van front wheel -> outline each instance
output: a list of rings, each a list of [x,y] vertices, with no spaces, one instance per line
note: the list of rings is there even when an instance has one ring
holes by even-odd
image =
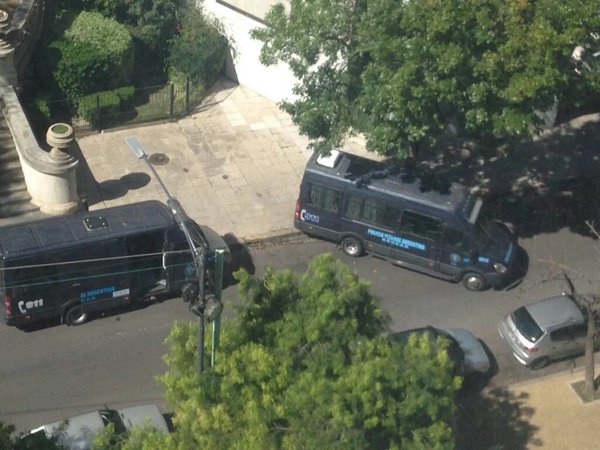
[[[69,326],[77,326],[82,324],[87,321],[87,313],[85,313],[80,305],[74,305],[69,308],[66,312],[64,316],[64,322]]]
[[[361,243],[359,239],[351,236],[344,238],[341,243],[342,250],[348,255],[352,257],[357,257],[363,255],[363,248]]]
[[[473,291],[482,291],[486,286],[485,280],[481,274],[473,272],[467,272],[463,277],[463,284],[468,290]]]

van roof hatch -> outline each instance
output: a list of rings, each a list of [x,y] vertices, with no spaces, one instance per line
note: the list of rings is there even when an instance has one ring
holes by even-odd
[[[317,160],[317,164],[330,168],[334,168],[337,164],[342,155],[340,151],[336,150],[331,150],[330,154],[326,156],[322,155],[318,156]]]
[[[83,219],[84,224],[87,230],[90,231],[97,229],[104,229],[108,228],[108,224],[105,218],[101,216],[88,216]]]

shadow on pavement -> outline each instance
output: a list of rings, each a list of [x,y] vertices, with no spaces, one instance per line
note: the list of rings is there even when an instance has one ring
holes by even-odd
[[[246,244],[245,244],[232,233],[226,233],[223,237],[229,248],[230,252],[230,261],[226,262],[224,269],[223,280],[223,289],[234,285],[238,282],[233,275],[237,270],[244,268],[249,274],[254,275],[256,271],[254,263],[251,255]]]
[[[151,176],[144,172],[136,172],[127,174],[117,179],[108,180],[98,183],[93,174],[78,145],[75,141],[72,145],[72,151],[79,161],[77,169],[77,182],[79,193],[85,208],[106,200],[112,200],[120,198],[124,196],[130,191],[139,189],[147,185],[151,180]]]
[[[113,200],[125,196],[130,191],[139,189],[147,185],[151,181],[151,177],[147,174],[143,172],[136,172],[127,174],[117,179],[108,180],[98,183],[98,188],[103,200]]]
[[[456,448],[462,450],[475,450],[492,448],[517,450],[535,446],[542,446],[543,442],[535,438],[537,428],[528,422],[534,410],[526,405],[527,393],[517,394],[502,388],[498,388],[486,393],[469,395],[459,399],[456,441]]]

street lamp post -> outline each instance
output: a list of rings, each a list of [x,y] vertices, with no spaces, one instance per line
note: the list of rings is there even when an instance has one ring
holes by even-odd
[[[181,293],[183,297],[189,296],[192,297],[190,311],[199,318],[198,343],[199,350],[197,367],[200,374],[203,370],[204,354],[204,331],[205,325],[204,320],[206,304],[205,281],[205,269],[207,243],[203,242],[200,246],[196,246],[190,234],[185,221],[186,215],[178,200],[172,196],[164,184],[154,167],[149,160],[145,150],[135,135],[125,138],[125,141],[131,150],[138,159],[143,159],[146,163],[159,183],[167,198],[167,204],[183,232],[192,254],[193,263],[198,277],[198,289],[196,293],[193,286],[189,286],[190,290]]]

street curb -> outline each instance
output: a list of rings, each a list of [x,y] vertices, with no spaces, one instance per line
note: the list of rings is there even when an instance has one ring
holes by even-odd
[[[585,367],[576,367],[569,369],[561,370],[561,371],[530,379],[504,385],[491,386],[483,389],[483,393],[488,393],[498,388],[509,390],[514,389],[519,389],[528,385],[544,382],[552,379],[553,378],[558,378],[564,376],[584,376]],[[600,364],[596,364],[595,374],[600,373]]]
[[[268,234],[256,236],[251,238],[240,238],[227,234],[223,236],[226,243],[230,246],[243,245],[241,246],[257,247],[273,245],[279,245],[304,242],[312,239],[301,232],[290,228],[273,232]]]

